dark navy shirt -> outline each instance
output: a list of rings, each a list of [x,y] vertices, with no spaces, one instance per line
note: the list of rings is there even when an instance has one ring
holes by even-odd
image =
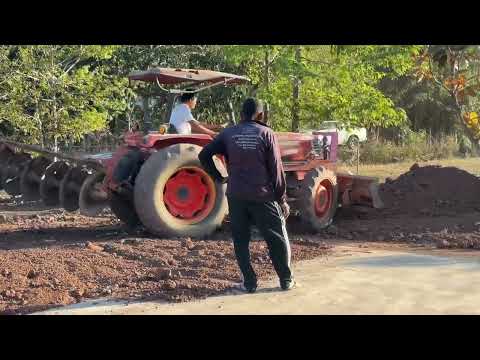
[[[212,157],[216,155],[222,155],[226,157],[228,175],[227,196],[237,198],[254,201],[274,201],[282,202],[286,200],[286,181],[279,148],[276,137],[272,129],[265,125],[254,121],[243,121],[239,124],[223,130],[213,141],[204,147],[199,156],[202,165],[210,175],[218,180],[223,179],[214,164]]]

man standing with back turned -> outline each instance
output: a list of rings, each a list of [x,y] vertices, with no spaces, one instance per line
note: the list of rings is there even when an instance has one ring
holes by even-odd
[[[274,132],[262,122],[263,118],[263,105],[251,97],[244,102],[242,110],[242,120],[238,125],[225,129],[199,153],[199,158],[206,171],[218,181],[224,182],[228,180],[227,193],[235,253],[239,267],[243,276],[243,288],[250,293],[254,293],[257,288],[257,278],[250,261],[249,245],[251,238],[251,226],[255,224],[267,243],[271,259],[280,281],[280,285],[283,290],[291,290],[295,285],[290,266],[291,253],[286,226],[286,219],[289,214],[289,207],[286,201],[286,182],[280,152]],[[222,177],[216,168],[212,158],[215,154],[226,156],[228,172],[228,179]]]

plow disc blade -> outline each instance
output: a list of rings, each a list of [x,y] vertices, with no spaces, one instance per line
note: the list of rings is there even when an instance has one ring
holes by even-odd
[[[86,169],[78,167],[74,167],[69,170],[61,182],[60,187],[60,203],[63,208],[68,211],[71,212],[75,211],[79,209],[79,196],[81,188],[86,178],[90,175]]]
[[[2,166],[2,167],[6,165],[11,157],[15,154],[11,149],[4,144],[2,143],[0,143],[0,166]]]
[[[83,215],[94,217],[101,213],[109,204],[108,199],[108,195],[102,188],[102,184],[105,177],[105,173],[99,172],[89,176],[85,181],[82,186],[79,197],[80,212]]]
[[[21,195],[20,177],[23,172],[25,168],[31,160],[31,156],[27,154],[22,153],[13,155],[8,162],[2,173],[2,177],[1,182],[3,188],[9,195],[14,196]]]
[[[47,167],[43,177],[42,178],[40,186],[40,196],[45,205],[50,206],[58,206],[60,203],[60,184],[70,168],[67,162],[63,161],[59,161],[51,164]]]
[[[4,144],[0,142],[0,190],[4,189],[3,188],[3,180],[2,182],[4,172],[8,164],[10,159],[14,154],[14,152],[8,147]]]
[[[362,176],[358,176],[342,173],[338,173],[337,178],[339,186],[339,191],[342,195],[340,200],[343,207],[347,207],[351,205],[361,205],[379,209],[383,208],[384,206],[383,202],[380,196],[378,181],[376,178]]]
[[[25,200],[40,200],[40,186],[43,174],[48,166],[51,162],[50,160],[44,157],[40,156],[30,161],[25,167],[20,177],[20,188],[22,196]]]

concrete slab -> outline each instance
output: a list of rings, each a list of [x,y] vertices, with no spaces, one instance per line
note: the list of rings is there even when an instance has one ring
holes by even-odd
[[[464,256],[436,252],[432,255],[407,252],[376,250],[347,252],[344,256],[307,261],[296,264],[294,271],[300,286],[289,292],[279,291],[277,280],[264,283],[256,294],[231,294],[209,298],[205,300],[179,304],[171,304],[156,302],[133,303],[98,300],[44,312],[38,314],[93,314],[97,315],[122,314],[186,315],[193,314],[211,315],[240,314],[288,314],[292,315],[317,314],[480,314],[480,256]]]

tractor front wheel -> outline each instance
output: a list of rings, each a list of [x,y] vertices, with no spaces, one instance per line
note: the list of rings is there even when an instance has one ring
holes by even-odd
[[[202,168],[198,158],[201,147],[189,144],[178,144],[160,150],[149,157],[142,167],[135,183],[134,194],[135,207],[140,220],[149,231],[158,235],[203,237],[212,234],[222,223],[228,210],[225,192],[225,185],[215,182]],[[223,164],[215,158],[217,167],[222,173]]]
[[[318,168],[312,170],[306,174],[304,180],[299,183],[299,187],[297,191],[297,208],[300,212],[300,217],[303,227],[308,231],[319,231],[329,226],[332,222],[338,206],[338,188],[336,175],[333,171],[323,168]]]

